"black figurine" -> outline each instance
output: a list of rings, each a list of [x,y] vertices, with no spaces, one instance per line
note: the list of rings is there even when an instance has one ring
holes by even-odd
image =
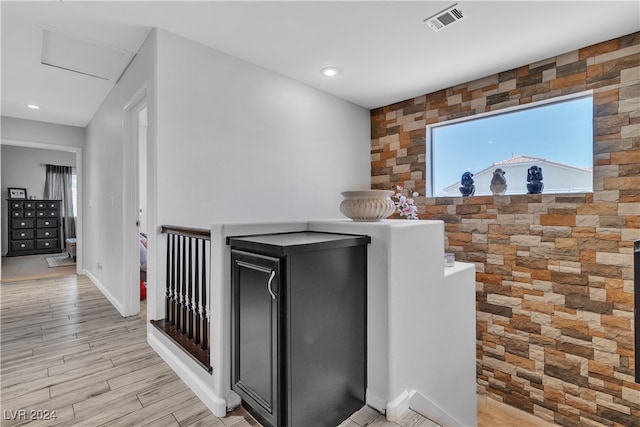
[[[527,174],[527,182],[528,182],[527,186],[528,194],[538,194],[542,193],[544,186],[542,182],[543,179],[542,170],[540,167],[534,165],[529,168]]]
[[[462,186],[458,188],[463,197],[469,196],[473,196],[475,192],[475,187],[473,178],[473,174],[470,172],[465,172],[461,178],[461,182]]]

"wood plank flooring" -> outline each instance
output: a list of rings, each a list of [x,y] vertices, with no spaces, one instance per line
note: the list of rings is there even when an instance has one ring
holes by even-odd
[[[260,426],[242,407],[221,418],[216,418],[146,343],[146,322],[139,316],[123,318],[87,277],[69,276],[0,283],[0,325],[1,339],[0,362],[0,402],[2,410],[1,426],[35,425],[40,426],[190,426],[237,427]],[[546,426],[551,425],[533,416],[495,402],[488,404],[479,399],[478,423],[479,427],[510,426]],[[438,425],[411,410],[395,424],[375,410],[365,407],[343,422],[340,427],[430,427]]]
[[[9,282],[36,279],[58,277],[72,275],[76,274],[76,265],[65,266],[49,268],[45,259],[46,257],[63,255],[67,253],[61,253],[57,254],[43,254],[22,256],[10,257],[2,257],[2,282]]]
[[[138,316],[123,318],[90,281],[85,276],[68,276],[59,278],[5,283],[0,284],[1,314],[1,382],[2,426],[18,426],[32,423],[39,426],[191,426],[238,427],[258,425],[244,410],[238,410],[221,419],[214,417],[193,393],[146,343],[146,323]]]

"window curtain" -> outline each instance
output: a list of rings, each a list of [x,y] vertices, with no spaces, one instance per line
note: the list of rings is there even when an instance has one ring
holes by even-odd
[[[46,173],[44,197],[47,200],[61,200],[61,210],[60,214],[62,219],[60,237],[61,243],[61,247],[66,248],[66,238],[74,238],[76,237],[72,190],[72,167],[46,164]]]

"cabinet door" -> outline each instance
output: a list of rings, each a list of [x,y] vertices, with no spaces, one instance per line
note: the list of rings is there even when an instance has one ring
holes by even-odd
[[[278,426],[280,417],[279,374],[278,370],[279,360],[279,323],[278,308],[281,303],[279,259],[241,251],[232,250],[232,387],[250,407],[254,416],[264,425]]]

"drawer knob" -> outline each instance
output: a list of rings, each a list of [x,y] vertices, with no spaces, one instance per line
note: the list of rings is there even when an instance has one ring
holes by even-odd
[[[50,222],[46,221],[45,220],[45,225],[50,225]]]
[[[21,237],[25,237],[26,235],[26,233],[21,233]]]
[[[27,224],[25,222],[21,222],[21,226],[25,226]]]
[[[49,232],[45,232],[45,236],[49,236],[51,234]]]
[[[47,242],[46,241],[45,246],[49,246],[50,244],[51,243]]]
[[[21,244],[21,247],[24,248],[27,246],[25,244]]]

